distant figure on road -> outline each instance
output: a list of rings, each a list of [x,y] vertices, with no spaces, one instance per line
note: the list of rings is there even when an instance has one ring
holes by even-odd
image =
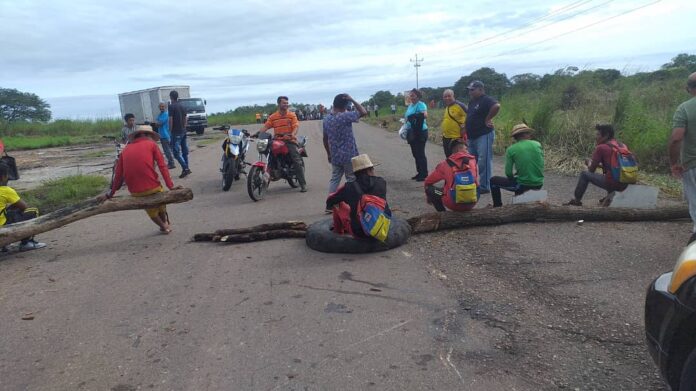
[[[410,103],[405,113],[406,126],[408,127],[407,140],[411,148],[412,154],[414,158],[417,172],[411,179],[422,182],[428,176],[427,159],[425,152],[425,147],[428,137],[428,129],[426,121],[427,117],[427,106],[421,101],[422,95],[420,91],[414,88],[410,91],[409,96]]]
[[[454,211],[469,211],[475,207],[477,200],[477,190],[478,178],[476,161],[473,155],[468,153],[466,143],[463,139],[453,139],[451,142],[452,154],[443,161],[439,163],[434,171],[427,176],[424,183],[427,202],[433,205],[436,210],[441,212],[447,209]],[[465,178],[469,183],[465,184],[456,183],[459,177]],[[444,181],[443,187],[438,187],[434,184]],[[457,186],[465,187],[457,190]]]
[[[178,101],[178,92],[174,90],[169,93],[171,102],[168,109],[169,121],[169,127],[172,138],[172,148],[175,158],[180,164],[182,168],[182,172],[178,178],[183,178],[192,173],[189,166],[188,155],[189,152],[187,144],[186,126],[187,124],[187,114],[183,106]]]
[[[96,198],[101,202],[108,200],[120,189],[124,181],[133,197],[143,197],[155,194],[163,191],[158,174],[154,167],[156,163],[168,189],[172,190],[181,188],[181,186],[174,186],[162,154],[156,143],[161,137],[148,125],[139,125],[134,133],[130,135],[130,141],[123,151],[118,161],[111,189],[105,194]],[[153,222],[159,226],[160,232],[167,234],[171,232],[170,223],[166,209],[166,204],[159,207],[145,210]]]
[[[493,147],[495,136],[494,126],[492,120],[498,113],[500,109],[500,104],[493,98],[485,94],[484,84],[480,81],[472,81],[467,88],[469,92],[470,99],[467,112],[466,125],[470,153],[475,156],[478,163],[478,169],[480,177],[480,191],[482,195],[490,191],[490,179],[492,175],[493,157]]]
[[[687,85],[687,91],[691,96],[691,98],[679,105],[673,117],[672,132],[669,144],[669,155],[672,175],[677,178],[681,178],[683,183],[683,190],[689,206],[689,212],[693,222],[694,222],[693,233],[689,240],[689,244],[696,239],[696,72],[688,76]]]
[[[173,169],[176,167],[174,161],[172,150],[171,143],[170,144],[171,137],[169,129],[169,117],[166,104],[160,101],[159,106],[160,113],[156,120],[158,127],[158,132],[160,136],[160,142],[165,156],[167,160],[168,165],[168,169]]]
[[[515,139],[515,143],[507,148],[505,156],[505,177],[499,176],[492,177],[490,181],[491,194],[493,201],[493,206],[498,207],[502,206],[501,189],[512,191],[515,195],[519,195],[531,190],[537,190],[542,188],[544,180],[544,155],[542,146],[538,141],[532,140],[533,129],[529,128],[526,124],[519,124],[514,126],[511,135]]]
[[[258,111],[255,115],[257,125],[258,124],[262,123],[261,122],[261,113],[258,113]]]
[[[392,103],[390,107],[391,109],[391,114],[394,115],[396,114],[396,104]]]
[[[289,104],[289,99],[285,96],[281,96],[277,98],[278,110],[270,116],[263,126],[261,131],[266,131],[272,128],[274,131],[274,138],[284,141],[288,148],[290,154],[300,187],[300,192],[306,192],[307,188],[305,178],[302,158],[299,154],[296,136],[299,128],[299,122],[295,113],[288,110]]]
[[[13,188],[8,186],[10,168],[4,163],[0,163],[0,227],[36,218],[39,214],[38,208],[29,208],[25,201],[21,199],[17,193]],[[45,243],[35,241],[33,237],[22,239],[19,246],[19,251],[24,251],[38,249],[45,247]],[[0,251],[4,252],[8,251],[6,247],[1,247]]]
[[[619,182],[614,178],[611,172],[612,162],[612,147],[610,144],[617,142],[614,137],[614,129],[612,125],[608,124],[601,125],[599,124],[595,126],[596,131],[596,147],[591,158],[585,162],[589,170],[581,172],[574,194],[574,198],[563,205],[582,206],[581,200],[587,189],[589,182],[609,192],[626,190],[627,185]],[[603,175],[595,172],[600,166],[604,173]],[[604,203],[605,198],[602,198],[599,203]]]
[[[267,120],[269,115],[267,114],[269,113],[264,112],[262,116],[262,120],[264,124]]]
[[[379,107],[376,103],[373,108],[374,108],[375,118],[379,117]]]
[[[466,118],[466,107],[463,103],[459,102],[455,99],[454,91],[450,89],[446,89],[443,93],[443,101],[445,105],[445,109],[441,125],[442,133],[442,143],[445,155],[445,157],[449,157],[452,153],[450,144],[453,139],[462,139],[466,141],[467,137],[465,124]]]
[[[135,115],[131,113],[127,113],[124,117],[125,123],[121,130],[121,141],[123,144],[128,143],[129,135],[134,132],[136,128],[135,125],[136,120]]]
[[[357,102],[348,94],[339,94],[334,98],[333,105],[333,110],[325,118],[323,122],[323,142],[329,162],[332,166],[332,174],[329,184],[329,194],[336,192],[344,175],[346,182],[351,182],[355,180],[352,167],[351,159],[359,154],[352,128],[352,123],[358,122],[360,118],[367,115],[366,109]],[[357,111],[347,111],[347,107],[352,103]]]
[[[367,238],[371,237],[368,233],[364,232],[358,213],[358,206],[363,195],[372,195],[380,198],[386,201],[387,185],[384,179],[374,175],[374,165],[367,154],[363,154],[351,158],[352,169],[356,177],[355,181],[347,183],[329,196],[326,202],[326,210],[333,210],[333,231],[338,234],[352,234],[353,237],[360,238]],[[387,202],[385,203],[384,211],[391,215],[391,211]]]

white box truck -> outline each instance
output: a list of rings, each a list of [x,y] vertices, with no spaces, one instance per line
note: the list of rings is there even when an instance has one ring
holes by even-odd
[[[174,90],[178,91],[179,97],[179,101],[186,111],[188,116],[187,127],[187,131],[194,131],[198,134],[202,134],[207,126],[206,101],[200,98],[191,98],[189,86],[163,86],[118,94],[122,119],[127,113],[131,113],[135,115],[137,123],[154,122],[159,114],[159,102],[169,103],[169,93]]]

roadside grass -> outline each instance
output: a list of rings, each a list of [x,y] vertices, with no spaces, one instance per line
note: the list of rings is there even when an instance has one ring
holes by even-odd
[[[38,187],[33,189],[21,192],[20,196],[29,206],[39,208],[40,214],[46,214],[62,208],[95,196],[105,191],[108,186],[108,179],[102,176],[94,175],[76,175],[47,181]]]
[[[118,119],[97,119],[95,120],[59,120],[48,123],[15,122],[11,123],[0,121],[0,134],[8,151],[17,150],[35,149],[73,145],[95,143],[100,141],[103,135],[118,136],[123,122]]]
[[[215,114],[208,116],[208,126],[235,125],[241,125],[256,124],[255,113],[243,114],[227,113],[222,114]]]

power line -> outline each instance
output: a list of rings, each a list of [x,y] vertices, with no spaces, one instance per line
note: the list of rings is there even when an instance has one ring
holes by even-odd
[[[422,58],[419,60],[417,53],[415,55],[415,61],[414,59],[410,59],[410,62],[413,62],[416,70],[416,89],[420,88],[419,87],[418,73],[418,69],[421,65],[421,64],[424,59]]]

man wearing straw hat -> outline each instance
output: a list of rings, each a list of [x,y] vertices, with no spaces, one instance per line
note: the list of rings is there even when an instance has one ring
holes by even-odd
[[[362,154],[351,158],[352,168],[356,179],[352,182],[347,183],[327,198],[326,205],[326,210],[333,210],[333,218],[334,222],[333,229],[336,234],[351,234],[355,237],[360,238],[367,238],[371,237],[364,232],[358,214],[358,206],[363,194],[372,195],[382,198],[386,201],[386,181],[382,178],[374,175],[374,165],[367,154]],[[385,205],[385,212],[391,214],[388,203]]]
[[[511,136],[515,139],[515,143],[507,148],[505,158],[505,177],[499,176],[492,177],[490,181],[491,187],[491,194],[493,201],[493,206],[498,207],[502,206],[501,189],[512,191],[515,195],[519,195],[529,190],[537,190],[542,188],[544,180],[544,155],[542,147],[538,141],[532,140],[533,129],[529,128],[526,124],[517,124],[512,129]]]
[[[98,197],[101,203],[111,198],[121,186],[124,181],[133,197],[142,197],[155,194],[164,191],[154,166],[156,163],[167,187],[171,190],[180,189],[182,186],[174,186],[162,154],[156,143],[160,137],[149,125],[139,125],[134,132],[129,135],[129,142],[123,151],[117,164],[111,190],[105,194]],[[160,232],[167,234],[171,232],[170,224],[165,204],[155,208],[145,210],[153,222],[159,226]]]

